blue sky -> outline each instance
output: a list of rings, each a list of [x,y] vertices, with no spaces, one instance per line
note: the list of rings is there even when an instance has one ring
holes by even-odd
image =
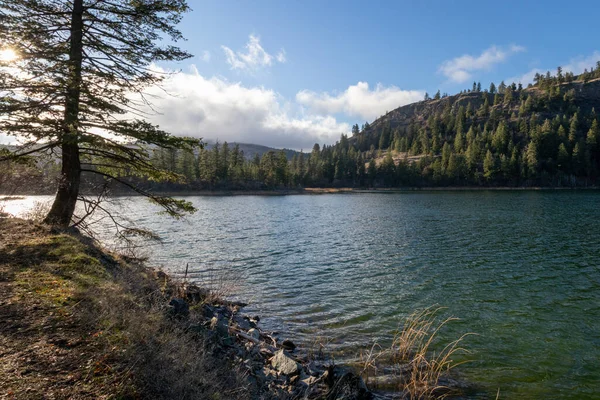
[[[472,81],[480,81],[485,88],[493,80],[497,85],[501,80],[528,83],[536,72],[554,71],[558,65],[578,73],[600,60],[600,47],[598,43],[600,6],[595,0],[572,3],[553,1],[360,1],[206,1],[188,0],[192,12],[186,14],[180,27],[187,41],[179,44],[195,56],[181,63],[159,66],[166,69],[183,71],[163,84],[172,95],[155,101],[155,107],[162,112],[152,120],[175,134],[309,150],[315,142],[332,144],[344,133],[349,133],[352,124],[373,120],[387,111],[421,99],[426,91],[433,95],[438,89],[451,94],[472,86]]]
[[[181,101],[166,100],[159,122],[175,133],[201,136],[210,139],[251,142],[274,146],[309,149],[314,142],[332,143],[353,124],[371,121],[386,111],[420,99],[426,91],[432,94],[439,89],[451,94],[472,86],[472,81],[481,81],[484,87],[504,80],[529,82],[536,71],[554,71],[559,64],[577,73],[600,60],[598,43],[600,5],[592,1],[575,4],[553,1],[536,2],[438,1],[385,2],[331,1],[189,1],[192,12],[186,15],[180,27],[188,41],[182,45],[196,56],[171,68],[182,68],[184,77],[172,89],[181,94]]]
[[[393,85],[405,89],[458,91],[465,86],[450,82],[437,70],[442,62],[467,54],[477,56],[493,45],[504,47],[515,45],[525,47],[525,51],[488,70],[477,71],[473,78],[488,82],[522,75],[533,68],[547,69],[566,64],[573,58],[591,55],[596,50],[597,36],[600,32],[598,17],[600,5],[592,1],[578,5],[554,1],[537,2],[509,1],[497,2],[475,1],[354,2],[344,1],[298,1],[240,2],[222,1],[209,2],[189,1],[194,12],[187,14],[181,27],[188,40],[185,46],[194,53],[199,72],[208,75],[220,74],[245,83],[275,87],[283,96],[294,96],[298,90],[305,89],[316,91],[340,91],[360,81]],[[252,33],[260,38],[260,43],[270,54],[285,48],[287,61],[284,65],[276,65],[267,72],[252,76],[230,72],[221,45],[237,50],[243,49]],[[197,63],[205,49],[211,53],[211,63]]]

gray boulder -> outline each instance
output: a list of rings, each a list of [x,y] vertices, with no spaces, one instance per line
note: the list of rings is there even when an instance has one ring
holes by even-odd
[[[282,350],[276,352],[274,356],[271,360],[272,367],[281,373],[288,376],[297,375],[300,371],[300,365],[294,360],[290,357]]]

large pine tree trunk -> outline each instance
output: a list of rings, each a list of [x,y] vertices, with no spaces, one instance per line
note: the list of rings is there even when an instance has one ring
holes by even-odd
[[[82,81],[81,76],[83,53],[83,0],[74,0],[73,9],[71,17],[69,67],[68,85],[66,89],[64,119],[61,135],[62,162],[61,177],[55,199],[51,209],[45,220],[46,223],[66,227],[70,224],[75,208],[79,191],[81,170],[78,140],[79,124],[79,107]]]

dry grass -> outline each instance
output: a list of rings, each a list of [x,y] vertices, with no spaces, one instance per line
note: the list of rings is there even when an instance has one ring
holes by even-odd
[[[377,344],[373,345],[371,349],[361,353],[362,375],[366,381],[375,380],[380,376],[381,364],[392,365],[395,389],[401,398],[418,399],[441,399],[453,394],[453,389],[442,384],[442,378],[446,377],[454,367],[468,361],[456,361],[456,355],[468,353],[466,349],[461,346],[463,339],[470,334],[466,334],[455,340],[448,343],[438,352],[434,351],[433,347],[439,348],[441,341],[440,332],[444,326],[458,319],[451,317],[442,319],[438,316],[443,308],[439,307],[432,307],[414,313],[407,318],[401,330],[397,332],[389,349],[383,349]]]
[[[334,353],[328,350],[330,343],[334,340],[330,337],[316,335],[310,342],[307,346],[307,355],[308,359],[312,360],[325,361],[329,361],[333,364],[335,364],[335,360]]]

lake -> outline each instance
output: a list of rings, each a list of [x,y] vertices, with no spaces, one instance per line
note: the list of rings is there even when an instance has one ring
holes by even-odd
[[[467,191],[463,192],[426,192],[278,196],[188,197],[199,211],[182,222],[154,214],[154,208],[141,198],[124,198],[119,206],[136,223],[154,230],[164,238],[163,244],[145,248],[154,263],[181,274],[189,263],[190,277],[235,290],[237,297],[252,303],[245,312],[260,315],[262,327],[285,332],[286,337],[306,344],[318,336],[330,339],[329,348],[342,359],[355,356],[358,348],[374,343],[388,344],[403,318],[420,309],[434,305],[447,307],[443,314],[461,319],[448,325],[439,334],[451,341],[467,332],[477,333],[463,341],[472,362],[457,367],[461,378],[479,385],[482,395],[494,398],[499,388],[501,398],[552,398],[571,399],[600,398],[600,191]],[[37,199],[31,197],[8,206],[14,210]]]

